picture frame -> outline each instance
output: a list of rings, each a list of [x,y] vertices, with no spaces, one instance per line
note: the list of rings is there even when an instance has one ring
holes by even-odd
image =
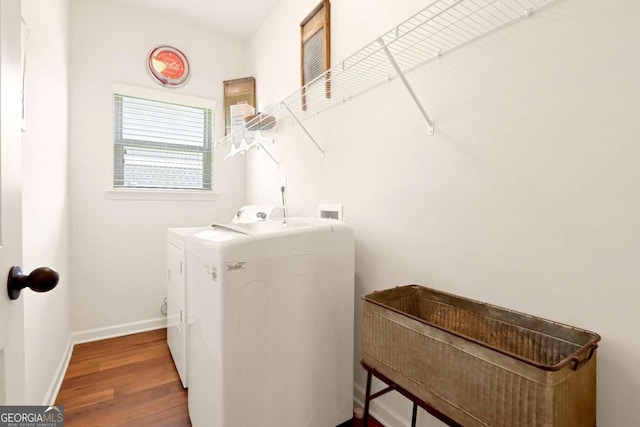
[[[256,83],[254,77],[245,77],[224,81],[223,80],[224,90],[224,109],[225,131],[225,135],[228,135],[231,131],[231,106],[233,105],[245,103],[256,109],[256,102],[255,87]]]
[[[300,44],[302,101],[301,109],[306,110],[307,104],[306,89],[308,84],[322,84],[319,82],[314,82],[315,79],[328,71],[331,67],[331,49],[330,18],[331,14],[330,5],[330,0],[322,0],[303,20],[300,24],[301,38]],[[330,98],[331,91],[330,76],[327,72],[325,79],[325,97]]]

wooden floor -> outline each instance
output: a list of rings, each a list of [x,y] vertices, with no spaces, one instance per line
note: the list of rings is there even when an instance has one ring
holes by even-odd
[[[181,384],[166,343],[166,329],[154,331],[84,344],[76,345],[55,405],[64,405],[65,427],[114,426],[190,426],[187,404],[187,393]]]
[[[143,333],[78,345],[74,347],[70,363],[57,398],[56,405],[64,405],[65,427],[118,426],[131,426],[176,427],[191,426],[188,414],[187,399],[187,392],[182,386],[170,354],[166,341],[166,330],[162,329]],[[369,423],[369,427],[384,427],[372,418]],[[352,427],[362,427],[362,420],[353,420]]]

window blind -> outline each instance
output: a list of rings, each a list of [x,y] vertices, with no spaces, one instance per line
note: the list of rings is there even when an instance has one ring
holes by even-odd
[[[129,96],[114,93],[114,188],[148,188],[212,190],[212,162],[213,112],[210,108],[195,107]]]

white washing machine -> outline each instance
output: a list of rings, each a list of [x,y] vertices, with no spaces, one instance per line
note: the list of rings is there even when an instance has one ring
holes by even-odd
[[[332,427],[351,419],[353,406],[354,256],[353,231],[345,224],[334,220],[290,218],[286,224],[276,221],[213,227],[191,235],[187,245],[189,328],[189,411],[192,424],[197,427]]]
[[[187,302],[188,282],[186,273],[186,243],[189,235],[210,228],[210,226],[197,227],[173,228],[167,229],[167,340],[170,351],[184,388],[188,386],[188,350],[187,339],[188,317]],[[268,205],[247,205],[239,209],[232,219],[232,223],[252,223],[261,221],[282,219],[283,214],[282,208]]]

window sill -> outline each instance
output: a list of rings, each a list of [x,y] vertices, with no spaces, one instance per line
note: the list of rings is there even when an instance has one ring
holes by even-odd
[[[108,198],[114,200],[128,200],[151,201],[216,201],[219,197],[219,193],[212,191],[183,190],[155,189],[112,189],[107,191]]]

